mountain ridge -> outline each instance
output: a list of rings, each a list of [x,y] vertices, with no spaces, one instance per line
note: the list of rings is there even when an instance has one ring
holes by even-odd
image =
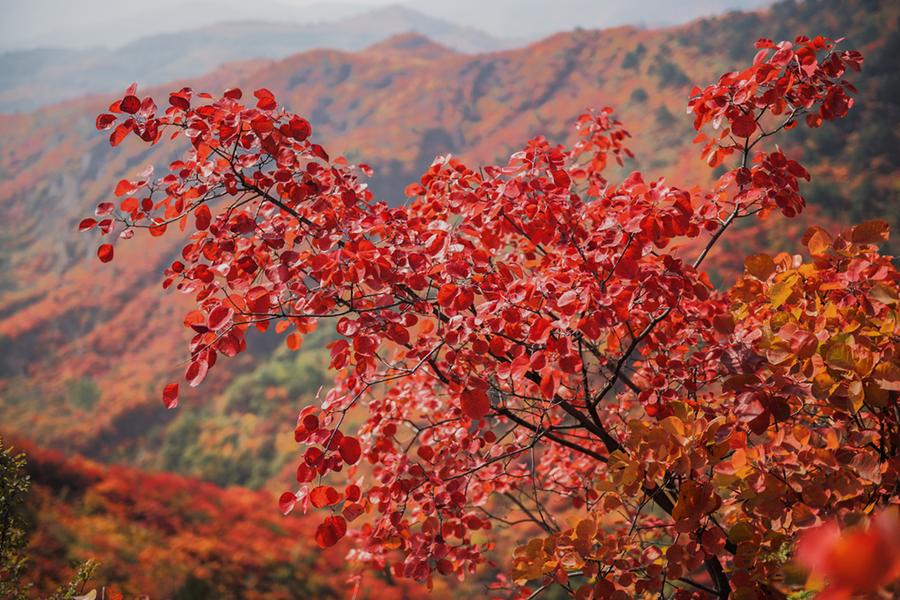
[[[275,59],[318,48],[357,51],[395,35],[415,31],[445,46],[461,52],[481,52],[502,48],[506,44],[478,30],[453,24],[422,14],[403,5],[392,5],[334,21],[306,24],[252,20],[218,22],[188,31],[154,34],[115,48],[94,48],[74,50],[42,48],[0,54],[0,112],[22,112],[59,101],[77,98],[87,92],[114,92],[135,80],[145,85],[156,85],[173,80],[200,76],[222,65],[236,61]]]

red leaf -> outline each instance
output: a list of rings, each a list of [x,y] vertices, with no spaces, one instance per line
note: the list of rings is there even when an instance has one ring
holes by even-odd
[[[546,341],[550,333],[552,324],[549,320],[542,317],[538,317],[531,326],[528,339],[532,342],[539,343]]]
[[[190,103],[188,99],[183,96],[179,94],[170,94],[169,103],[173,106],[182,110],[186,111],[190,109]]]
[[[167,409],[172,409],[176,407],[178,403],[179,391],[179,383],[170,383],[163,389],[163,403]]]
[[[268,89],[260,88],[254,92],[254,96],[258,98],[257,107],[263,110],[274,110],[277,106],[274,96]]]
[[[110,136],[110,144],[114,147],[120,144],[128,135],[132,130],[133,121],[129,119],[119,124],[116,128],[115,128]]]
[[[297,501],[296,493],[291,492],[284,492],[279,498],[279,508],[284,515],[288,515],[293,509]]]
[[[183,322],[185,327],[189,327],[198,333],[204,333],[209,330],[206,325],[207,319],[203,312],[195,309],[187,314]]]
[[[297,481],[301,483],[306,483],[312,481],[316,477],[317,473],[316,469],[305,463],[301,463],[297,468],[296,477]]]
[[[310,123],[305,119],[296,116],[290,119],[290,126],[291,136],[298,141],[306,140],[310,136],[312,131]]]
[[[208,371],[208,363],[204,360],[194,360],[189,366],[186,372],[185,377],[191,387],[197,387],[205,378]]]
[[[345,506],[342,512],[342,514],[346,519],[349,523],[353,521],[364,513],[364,509],[362,505],[354,502],[355,503],[350,503]]]
[[[242,91],[238,88],[232,88],[226,90],[223,95],[227,98],[235,100],[239,100],[242,96]]]
[[[458,292],[458,285],[451,283],[447,283],[440,287],[437,295],[437,299],[439,304],[444,307],[450,307],[454,298]]]
[[[310,493],[310,500],[316,508],[321,508],[338,503],[341,499],[341,497],[337,490],[330,486],[316,486]]]
[[[78,228],[80,232],[84,232],[89,230],[93,228],[97,223],[95,219],[91,218],[86,218],[79,222]]]
[[[104,217],[112,213],[115,209],[114,203],[109,202],[101,202],[95,210],[95,215],[99,217]]]
[[[317,447],[311,447],[306,450],[304,457],[304,461],[310,466],[317,466],[321,461],[323,457],[323,453],[321,449]]]
[[[316,542],[322,548],[327,548],[335,545],[346,533],[347,527],[346,520],[340,516],[332,516],[327,518],[318,528],[315,535]]]
[[[574,290],[568,290],[559,296],[557,300],[557,305],[560,307],[564,307],[575,302],[578,298],[578,293]]]
[[[233,315],[233,311],[231,308],[221,305],[219,305],[210,312],[207,324],[210,330],[217,331],[223,328],[231,319]]]
[[[480,419],[487,415],[490,410],[490,401],[485,391],[472,389],[467,389],[460,395],[461,407],[465,415],[474,420]]]
[[[98,247],[97,254],[100,261],[105,263],[110,262],[113,258],[114,252],[112,244],[104,244]]]
[[[433,449],[429,446],[420,446],[417,450],[417,455],[424,460],[430,462],[433,458],[435,453]]]
[[[413,197],[425,195],[426,191],[422,185],[418,183],[412,183],[407,185],[404,191],[404,195],[407,197]]]
[[[96,122],[96,128],[99,130],[105,130],[110,128],[117,118],[115,115],[107,113],[98,115]]]
[[[731,127],[732,131],[736,136],[746,138],[751,136],[756,130],[757,126],[753,113],[749,113],[738,118],[732,121],[732,125]]]
[[[226,356],[233,357],[240,353],[241,349],[241,343],[239,338],[235,336],[234,331],[223,336],[218,342],[217,347],[220,352]]]
[[[339,452],[342,458],[346,463],[351,465],[356,463],[360,460],[361,454],[361,447],[359,442],[356,438],[350,437],[344,437],[341,441],[339,447]]]
[[[124,112],[131,114],[137,113],[141,107],[141,103],[140,99],[133,95],[127,95],[121,100],[120,105],[120,109]]]
[[[302,424],[305,429],[310,432],[314,432],[318,430],[320,424],[319,420],[317,416],[313,414],[306,414],[302,419]]]
[[[208,229],[211,223],[211,214],[210,210],[206,204],[202,204],[194,212],[196,228],[199,230],[204,230]]]
[[[285,337],[286,347],[292,351],[298,351],[302,345],[302,336],[297,332],[293,332]]]
[[[359,500],[361,496],[361,491],[359,486],[353,484],[346,487],[345,492],[345,497],[352,502],[355,502]]]
[[[138,188],[129,181],[124,179],[119,181],[116,187],[114,192],[115,196],[120,197],[124,195],[129,194],[133,192]]]

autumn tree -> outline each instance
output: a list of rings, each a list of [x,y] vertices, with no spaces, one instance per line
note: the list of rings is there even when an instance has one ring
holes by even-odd
[[[196,307],[183,321],[194,333],[185,380],[197,387],[219,360],[245,351],[248,330],[276,330],[292,350],[317,326],[335,327],[340,338],[329,345],[335,386],[299,414],[294,435],[304,451],[296,472],[300,488],[281,496],[282,511],[311,504],[325,513],[315,539],[324,548],[351,534],[352,559],[427,583],[437,574],[462,578],[487,561],[501,528],[520,527],[519,547],[502,557],[496,593],[526,597],[557,584],[576,598],[691,597],[781,598],[805,584],[790,556],[802,532],[835,519],[846,527],[899,500],[898,272],[876,245],[887,237],[887,226],[874,220],[835,234],[814,227],[803,239],[810,256],[749,256],[744,276],[728,291],[715,290],[703,266],[718,241],[741,220],[791,218],[805,207],[800,184],[810,174],[775,143],[795,127],[817,127],[845,116],[854,104],[846,70],[860,70],[862,56],[823,36],[791,42],[759,41],[753,64],[692,93],[688,105],[707,164],[728,169],[709,190],[685,189],[635,173],[613,183],[605,168],[610,161],[622,163],[629,135],[608,108],[579,117],[575,144],[561,147],[537,136],[503,165],[473,168],[458,159],[438,157],[400,205],[377,202],[366,185],[370,167],[334,157],[313,141],[311,123],[279,106],[270,90],[258,89],[249,103],[237,88],[215,97],[184,88],[171,94],[164,110],[132,88],[96,120],[115,147],[131,135],[151,145],[166,137],[187,139],[189,147],[161,178],[126,179],[80,228],[128,240],[139,229],[186,236],[180,257],[165,270],[164,286],[195,297]],[[166,407],[176,407],[180,384],[170,382],[162,392]],[[891,583],[891,568],[879,570],[871,591]],[[110,241],[97,249],[101,262],[114,259]]]

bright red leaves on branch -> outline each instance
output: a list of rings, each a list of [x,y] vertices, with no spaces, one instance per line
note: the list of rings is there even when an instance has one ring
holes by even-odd
[[[163,402],[166,407],[167,408],[171,409],[176,407],[178,403],[179,391],[179,383],[171,383],[166,385],[163,391]]]
[[[347,521],[341,516],[332,516],[327,518],[318,528],[315,535],[315,539],[318,545],[322,548],[327,548],[336,544],[347,533]]]
[[[466,389],[460,396],[461,407],[464,414],[470,418],[476,420],[483,418],[490,412],[490,401],[485,391],[474,389]]]
[[[895,506],[882,512],[866,522],[848,526],[842,531],[840,526],[833,521],[807,531],[798,542],[797,561],[810,572],[815,588],[825,587],[816,597],[826,600],[865,597],[877,597],[881,588],[900,578],[900,516]]]
[[[359,442],[356,438],[346,436],[341,439],[339,446],[339,453],[343,460],[349,465],[355,464],[360,461],[361,453],[361,446]]]
[[[279,507],[282,513],[286,515],[290,513],[293,509],[297,501],[296,493],[290,492],[284,492],[279,498]]]
[[[254,95],[258,100],[257,107],[265,111],[274,110],[277,106],[274,95],[268,90],[264,88],[255,91]]]
[[[98,247],[97,254],[98,257],[101,262],[109,262],[113,259],[114,251],[114,247],[110,244],[103,244]]]
[[[333,487],[327,486],[316,486],[310,493],[310,500],[315,508],[320,508],[336,504],[341,500],[341,496]]]
[[[193,334],[186,380],[196,387],[219,358],[244,352],[247,329],[274,330],[295,350],[320,321],[330,320],[340,337],[328,346],[336,385],[300,414],[293,434],[303,449],[296,474],[303,491],[283,495],[279,507],[287,513],[300,496],[329,514],[315,532],[319,547],[333,546],[354,522],[352,559],[427,583],[436,574],[464,577],[488,559],[497,525],[526,524],[514,555],[496,557],[507,569],[495,586],[526,598],[536,586],[559,584],[576,598],[691,597],[781,598],[803,586],[785,575],[793,545],[805,530],[836,517],[849,524],[878,505],[897,504],[900,473],[898,272],[875,247],[888,233],[879,221],[833,235],[816,227],[804,238],[810,257],[759,254],[746,259],[746,274],[726,293],[714,289],[702,267],[707,255],[736,222],[779,211],[790,218],[804,208],[801,185],[811,175],[770,139],[800,125],[815,126],[848,113],[853,89],[843,76],[861,65],[860,55],[819,37],[776,44],[762,40],[754,63],[693,94],[689,104],[708,164],[731,166],[710,191],[687,190],[634,172],[612,183],[605,167],[628,156],[626,131],[607,108],[580,116],[572,147],[534,138],[504,164],[472,168],[457,159],[438,157],[420,180],[406,188],[408,203],[397,207],[374,201],[366,181],[372,170],[328,153],[313,141],[309,122],[280,108],[270,90],[255,90],[248,105],[234,88],[217,99],[185,88],[173,93],[163,113],[132,89],[96,121],[116,145],[131,134],[152,145],[168,134],[183,135],[190,147],[162,178],[123,181],[119,204],[105,203],[79,227],[128,237],[138,227],[157,235],[189,229],[180,257],[166,270],[163,285],[194,296],[196,307],[184,321]]]

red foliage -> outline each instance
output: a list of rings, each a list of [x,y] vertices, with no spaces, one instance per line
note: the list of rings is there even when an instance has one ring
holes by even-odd
[[[822,600],[835,600],[847,598],[876,596],[880,588],[900,579],[900,519],[897,508],[893,507],[881,513],[863,526],[850,527],[842,531],[839,525],[833,521],[810,530],[803,535],[798,545],[797,561],[812,572],[812,576],[827,581],[827,587],[816,597]],[[894,587],[895,593],[900,591],[900,587]]]
[[[353,557],[430,584],[435,572],[463,577],[485,561],[495,524],[521,520],[545,531],[516,550],[508,584],[559,582],[579,598],[640,596],[682,587],[720,595],[778,596],[779,551],[820,518],[862,511],[872,502],[896,503],[898,371],[895,342],[898,273],[872,246],[887,235],[877,223],[863,224],[833,240],[819,229],[807,235],[813,264],[788,256],[751,258],[746,276],[727,294],[716,291],[701,268],[709,251],[734,223],[778,209],[790,218],[803,209],[799,180],[810,178],[805,168],[767,140],[784,129],[842,117],[852,105],[845,67],[858,68],[862,58],[821,37],[774,45],[764,40],[751,68],[727,74],[690,100],[696,128],[727,126],[703,147],[702,157],[713,167],[734,154],[739,162],[707,192],[684,190],[636,173],[611,184],[604,171],[610,158],[621,163],[628,134],[607,108],[578,119],[579,142],[568,148],[535,137],[506,164],[473,169],[453,158],[437,158],[400,208],[374,201],[365,181],[371,169],[330,154],[312,140],[309,122],[280,108],[269,89],[255,90],[256,107],[242,104],[235,89],[218,98],[185,88],[172,94],[164,113],[131,90],[108,110],[128,114],[113,132],[113,146],[130,133],[154,145],[166,134],[188,137],[192,148],[162,178],[128,181],[122,188],[142,198],[97,209],[113,218],[123,239],[140,227],[155,235],[192,228],[178,260],[166,269],[164,285],[194,296],[197,306],[185,323],[194,332],[186,378],[195,387],[219,359],[244,351],[247,329],[286,331],[292,348],[323,319],[334,319],[341,338],[329,346],[337,383],[320,405],[301,412],[294,437],[307,448],[297,474],[314,506],[332,510],[314,534],[319,547],[331,547],[347,533],[347,523],[364,514]],[[346,469],[359,480],[344,495],[322,481]],[[349,410],[365,406],[364,420],[350,437]],[[304,489],[281,496],[282,511],[308,496]],[[574,528],[559,525],[564,514],[580,515]],[[102,115],[98,127],[115,123]]]
[[[35,597],[46,597],[73,574],[70,565],[90,558],[100,563],[97,571],[83,591],[96,588],[99,596],[133,598],[166,598],[184,596],[273,599],[355,597],[360,598],[453,598],[444,588],[431,595],[411,582],[384,582],[375,574],[365,574],[363,583],[343,558],[347,544],[322,553],[307,542],[316,536],[317,524],[309,517],[285,519],[272,511],[274,498],[267,493],[239,488],[222,489],[197,479],[120,467],[106,467],[78,457],[42,449],[19,439],[13,446],[26,452],[32,484],[27,506],[34,519],[28,548],[27,579],[36,584]],[[340,521],[333,521],[331,533],[340,532]],[[292,503],[283,497],[279,500],[284,511]]]

